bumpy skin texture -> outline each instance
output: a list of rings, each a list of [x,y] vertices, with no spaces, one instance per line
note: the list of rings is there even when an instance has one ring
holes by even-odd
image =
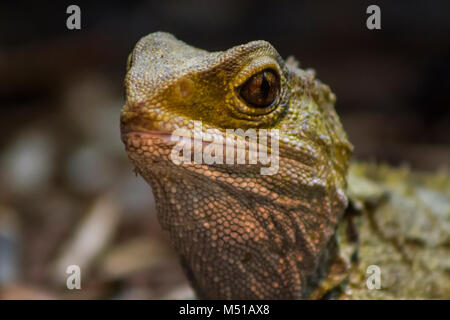
[[[355,163],[350,168],[348,179],[349,185],[348,192],[353,204],[361,207],[360,216],[353,217],[359,230],[358,253],[358,263],[352,262],[347,285],[343,286],[342,299],[450,299],[450,179],[448,170],[442,170],[434,174],[419,172],[413,172],[406,168],[392,168],[382,165]],[[381,271],[381,290],[368,290],[366,283],[368,276],[366,269],[372,265],[379,266]],[[340,252],[345,252],[349,244],[342,232],[340,232]],[[341,231],[347,227],[345,222],[340,225]]]
[[[211,53],[191,47],[168,34],[158,32],[144,37],[139,41],[130,57],[126,79],[127,101],[121,115],[122,132],[127,151],[137,170],[151,185],[156,198],[159,220],[163,228],[169,232],[171,240],[199,297],[204,298],[239,298],[254,299],[271,298],[290,299],[307,297],[326,269],[335,252],[333,233],[347,203],[345,177],[351,148],[333,107],[334,97],[328,87],[315,79],[312,72],[306,72],[284,61],[270,44],[264,41],[256,41],[221,52]],[[216,128],[222,135],[227,128],[277,128],[280,134],[280,167],[276,175],[260,175],[260,165],[216,165],[194,164],[174,165],[169,157],[172,146],[166,138],[176,128],[193,128],[194,120],[202,121],[203,129]],[[247,105],[238,95],[236,88],[257,72],[269,68],[277,72],[281,82],[280,94],[273,105],[262,111]]]
[[[158,32],[141,38],[129,58],[125,82],[126,102],[121,115],[122,140],[137,172],[151,185],[156,199],[159,222],[168,233],[187,275],[199,297],[213,299],[285,299],[339,297],[331,292],[347,283],[351,265],[355,260],[355,239],[347,240],[344,232],[337,231],[338,226],[354,225],[353,217],[339,224],[349,201],[346,179],[352,147],[348,140],[334,109],[335,96],[327,86],[316,80],[313,72],[299,69],[293,59],[283,60],[272,46],[264,41],[255,41],[220,52],[209,52],[192,47],[166,33]],[[260,165],[174,164],[170,157],[173,146],[169,136],[174,130],[183,128],[195,131],[194,121],[202,121],[202,130],[196,133],[206,138],[205,129],[216,129],[216,135],[224,135],[226,129],[279,129],[279,171],[273,175],[260,175]],[[276,101],[266,108],[254,108],[239,95],[239,88],[251,77],[269,68],[279,78],[280,88]],[[365,269],[359,269],[353,273],[362,277],[356,284],[354,279],[339,293],[341,298],[347,298],[356,293],[356,297],[365,297]],[[390,261],[388,252],[380,261],[370,248],[378,248],[376,237],[362,243],[361,257],[383,262]],[[352,202],[359,203],[379,198],[370,193],[361,196],[357,191],[365,189],[361,179],[355,182]],[[345,264],[345,255],[339,252],[338,245],[351,253]],[[391,212],[381,211],[379,219],[389,220]],[[395,291],[391,296],[413,297]],[[448,226],[448,214],[443,214],[443,221]],[[356,211],[364,211],[361,203]],[[445,262],[441,269],[445,276]]]

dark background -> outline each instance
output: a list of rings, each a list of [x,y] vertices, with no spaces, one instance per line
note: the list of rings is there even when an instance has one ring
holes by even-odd
[[[331,86],[338,98],[336,108],[355,148],[355,158],[411,167],[418,170],[435,171],[450,164],[450,1],[252,1],[248,0],[208,1],[183,0],[179,1],[115,1],[1,2],[0,7],[0,256],[0,287],[5,297],[90,297],[142,298],[184,297],[191,293],[162,235],[156,220],[150,188],[138,178],[134,177],[119,138],[119,112],[124,101],[122,97],[126,58],[138,40],[146,34],[159,30],[170,32],[187,43],[209,50],[221,50],[253,40],[262,39],[271,42],[283,57],[294,55],[304,68],[315,68],[319,79]],[[86,272],[81,293],[64,289],[65,273],[56,266],[68,262],[82,265]],[[81,7],[81,30],[66,30],[66,7],[75,3]],[[368,30],[366,9],[372,3],[381,7],[381,30]],[[96,250],[86,256],[77,249],[77,242],[89,237],[89,226],[95,226],[94,239],[86,242]],[[105,206],[117,215],[101,215]]]

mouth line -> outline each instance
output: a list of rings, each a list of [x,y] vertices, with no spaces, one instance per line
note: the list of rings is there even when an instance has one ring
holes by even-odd
[[[207,141],[193,137],[179,136],[179,140],[172,140],[173,132],[166,131],[150,130],[145,129],[141,128],[129,128],[121,133],[121,138],[126,146],[129,142],[129,138],[148,141],[148,142],[157,140],[169,146],[174,146],[182,140],[189,141],[190,145],[195,148],[196,143],[200,144],[202,151],[208,146],[212,146],[213,145],[222,148],[224,155],[227,149],[227,143],[224,137],[221,144],[214,141]],[[257,141],[255,144],[251,144],[246,140],[241,144],[237,144],[237,140],[230,146],[235,153],[239,150],[243,150],[245,153],[252,151],[257,152],[257,147],[259,144]]]
[[[122,137],[133,135],[139,137],[144,137],[156,138],[154,137],[162,138],[166,139],[169,138],[169,142],[172,135],[172,133],[170,132],[166,132],[154,130],[149,130],[135,129],[137,130],[130,129],[132,130],[128,130],[121,133]]]
[[[177,129],[184,129],[182,128],[175,128],[172,130],[165,130],[161,128],[158,128],[159,121],[154,120],[140,121],[135,121],[136,117],[134,117],[125,121],[121,122],[121,138],[124,144],[126,145],[129,138],[152,141],[157,140],[171,145],[176,143],[181,140],[190,140],[191,143],[200,143],[204,147],[208,145],[226,146],[229,141],[224,132],[221,136],[222,143],[215,141],[214,137],[218,136],[217,134],[209,133],[201,132],[195,132],[191,129],[186,129],[191,132],[193,136],[188,137],[183,135],[179,136],[179,139],[173,139],[174,133]],[[237,136],[232,138],[233,142],[233,148],[240,146],[238,149],[255,149],[254,145],[259,145],[259,137],[256,142],[251,142],[246,139],[240,142],[244,144],[243,146],[238,144],[237,137]],[[195,135],[200,133],[201,137],[197,136]],[[206,139],[202,138],[206,137]]]
[[[217,143],[213,141],[206,141],[201,139],[197,139],[193,137],[188,137],[180,136],[178,140],[172,140],[173,132],[171,131],[153,130],[140,127],[127,126],[122,129],[121,135],[122,141],[127,146],[130,142],[129,138],[133,139],[144,140],[151,144],[162,144],[168,147],[173,147],[182,140],[186,141],[189,140],[192,147],[194,147],[196,143],[200,143],[202,151],[207,145],[215,145],[223,150],[223,154],[225,155],[227,146],[224,138],[223,143]],[[307,162],[304,157],[298,157],[293,155],[285,157],[301,162],[309,167],[314,167],[318,161],[317,156],[308,152],[303,154],[308,160]],[[234,144],[230,147],[236,152],[242,150],[247,153],[251,150],[256,151],[255,146],[251,147],[249,141],[245,140],[244,145]],[[272,154],[272,148],[268,148],[266,152],[270,152]],[[256,145],[258,145],[257,141]]]
[[[144,127],[131,124],[126,124],[126,125],[122,123],[121,128],[121,138],[124,144],[126,144],[127,138],[131,136],[135,138],[142,139],[148,139],[152,140],[157,138],[166,142],[170,142],[171,137],[172,133],[171,131],[167,131],[147,129]]]

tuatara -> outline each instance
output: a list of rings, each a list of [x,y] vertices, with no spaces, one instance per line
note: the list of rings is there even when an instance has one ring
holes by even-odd
[[[121,114],[122,139],[135,169],[151,186],[157,203],[158,219],[179,256],[185,272],[199,298],[216,299],[419,298],[450,298],[450,180],[447,172],[436,174],[411,173],[407,170],[360,163],[349,165],[353,148],[334,109],[336,98],[328,86],[316,79],[314,71],[300,69],[294,58],[283,60],[271,44],[265,41],[253,41],[222,52],[209,52],[190,46],[167,33],[156,32],[141,39],[128,58],[125,82],[126,102]],[[244,141],[246,161],[253,145],[244,132],[252,128],[269,133],[266,141],[279,141],[279,151],[271,146],[266,149],[279,158],[278,170],[269,174],[261,174],[262,163],[207,163],[200,161],[174,163],[172,151],[177,142],[170,136],[179,129],[196,132],[188,141],[201,139],[200,148],[203,153],[210,145],[230,138]],[[227,129],[239,129],[230,136],[226,136]]]

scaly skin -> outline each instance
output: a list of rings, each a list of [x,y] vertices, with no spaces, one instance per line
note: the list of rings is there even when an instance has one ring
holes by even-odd
[[[348,204],[346,178],[352,147],[348,140],[334,109],[335,96],[327,86],[316,80],[313,72],[299,69],[293,60],[284,61],[270,44],[264,41],[255,41],[220,52],[209,52],[192,47],[178,40],[170,34],[158,32],[141,38],[129,58],[125,83],[127,100],[121,115],[122,138],[129,156],[137,171],[152,187],[157,204],[158,218],[162,226],[168,233],[185,271],[199,297],[211,299],[292,299],[329,297],[331,288],[339,286],[348,270],[348,264],[343,266],[336,239],[338,225]],[[279,129],[279,171],[273,175],[260,175],[261,165],[247,164],[184,164],[176,165],[169,159],[174,142],[170,142],[170,134],[177,129],[195,130],[194,121],[202,121],[202,131],[197,133],[206,138],[205,129],[217,129],[215,135],[223,136],[226,129]],[[263,108],[252,106],[240,93],[243,84],[264,70],[273,70],[272,79],[278,79],[280,85],[273,103]]]
[[[353,217],[359,230],[359,261],[351,265],[349,281],[340,298],[347,299],[450,299],[450,180],[448,170],[443,170],[435,174],[412,172],[406,168],[395,169],[382,165],[355,163],[350,167],[348,192],[354,204],[362,205],[360,217]],[[368,290],[366,285],[367,269],[369,265],[378,265],[381,270],[381,290]],[[341,235],[341,249],[343,253],[349,245]],[[345,228],[345,222],[340,226]]]

